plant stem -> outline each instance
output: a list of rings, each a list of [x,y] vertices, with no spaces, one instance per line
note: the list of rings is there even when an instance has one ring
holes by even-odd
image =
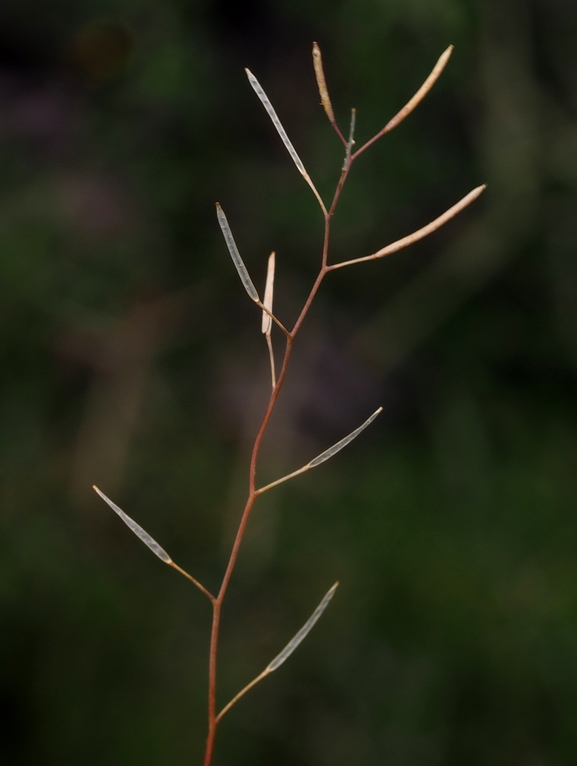
[[[249,495],[239,525],[218,595],[213,602],[213,617],[210,642],[209,657],[208,708],[208,732],[204,763],[204,766],[210,766],[218,722],[216,714],[216,689],[218,645],[221,607],[232,575],[249,517],[257,495],[255,490],[256,470],[257,461],[260,445],[286,375],[292,347],[292,334],[288,334],[283,362],[277,383],[271,394],[267,408],[256,437],[251,456],[249,476]]]
[[[216,705],[217,660],[221,609],[237,559],[251,511],[258,494],[256,487],[256,470],[260,446],[286,376],[294,339],[306,317],[323,279],[330,269],[328,265],[328,253],[332,218],[354,158],[348,151],[329,211],[324,211],[324,234],[321,267],[313,285],[292,330],[288,331],[278,322],[286,337],[285,353],[279,375],[271,394],[267,408],[256,436],[251,455],[249,473],[249,494],[240,521],[227,565],[217,597],[212,600],[213,614],[209,653],[208,708],[208,732],[203,766],[211,765],[217,727],[222,715],[216,716]]]
[[[441,57],[434,69],[418,92],[398,114],[375,136],[354,153],[350,153],[353,145],[354,111],[352,118],[349,142],[344,141],[346,148],[345,159],[330,208],[326,209],[312,182],[308,179],[324,211],[324,235],[320,270],[292,330],[288,330],[259,300],[258,304],[276,323],[285,334],[286,344],[281,370],[272,390],[268,404],[252,448],[249,472],[249,494],[240,521],[218,594],[215,598],[205,591],[214,605],[209,654],[208,704],[208,733],[204,761],[204,766],[211,765],[217,726],[223,716],[242,695],[262,678],[263,673],[251,682],[217,715],[216,704],[217,660],[221,609],[237,559],[249,518],[257,496],[267,489],[293,476],[308,470],[308,466],[261,489],[256,490],[256,472],[260,446],[286,376],[295,337],[303,323],[326,274],[336,269],[381,257],[416,242],[441,226],[479,196],[485,187],[478,187],[437,219],[421,229],[371,255],[344,262],[329,265],[328,258],[332,219],[350,170],[355,159],[384,134],[394,127],[411,112],[424,96],[438,77],[451,52],[451,46]]]

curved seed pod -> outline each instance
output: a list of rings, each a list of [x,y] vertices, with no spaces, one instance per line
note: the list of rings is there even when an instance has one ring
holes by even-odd
[[[445,51],[440,56],[433,69],[422,85],[414,95],[407,103],[387,124],[383,130],[383,133],[388,132],[394,128],[408,116],[424,98],[431,89],[441,74],[447,63],[452,53],[454,46],[450,44]]]
[[[418,90],[405,105],[382,129],[358,149],[352,158],[356,157],[402,122],[418,105],[425,97],[431,89],[441,74],[447,63],[453,50],[453,46],[449,45],[447,49],[441,54],[432,71]]]
[[[348,140],[346,144],[346,149],[343,167],[344,171],[349,163],[351,155],[353,145],[355,144],[354,137],[355,130],[356,124],[356,109],[352,107],[351,112],[349,135]]]
[[[313,62],[316,79],[320,97],[321,97],[321,103],[330,122],[334,126],[336,125],[336,121],[325,78],[321,52],[318,45],[315,41],[313,44]]]

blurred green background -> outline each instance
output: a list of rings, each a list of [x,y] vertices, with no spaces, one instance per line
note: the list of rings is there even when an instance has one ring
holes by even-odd
[[[257,286],[263,287],[268,252],[277,250],[277,310],[284,322],[292,322],[317,270],[323,223],[313,197],[294,168],[243,73],[246,65],[260,78],[320,191],[329,198],[343,155],[318,102],[310,58],[311,41],[319,41],[337,116],[346,130],[350,106],[358,109],[357,138],[368,139],[410,98],[449,42],[456,49],[442,79],[415,113],[356,163],[334,226],[332,261],[364,255],[426,223],[483,181],[490,185],[481,200],[431,238],[388,259],[330,275],[303,329],[287,384],[262,454],[262,481],[294,469],[351,430],[382,403],[385,413],[354,445],[324,466],[265,497],[255,511],[225,609],[219,691],[222,704],[266,665],[295,632],[336,578],[342,585],[322,621],[290,661],[240,702],[221,726],[214,766],[533,766],[576,763],[577,753],[577,374],[577,4],[567,0],[111,0],[3,0],[0,20],[0,763],[18,766],[181,766],[200,763],[205,735],[206,659],[211,608],[201,595],[150,554],[90,490],[97,483],[210,589],[219,583],[247,487],[247,456],[270,384],[259,315],[242,290],[214,218],[214,201],[221,201]]]

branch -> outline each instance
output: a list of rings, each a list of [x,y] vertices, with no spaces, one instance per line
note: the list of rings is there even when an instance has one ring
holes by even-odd
[[[354,139],[354,135],[356,124],[356,109],[352,107],[351,112],[350,126],[349,133],[349,137],[346,143],[346,149],[344,162],[342,170],[345,171],[349,165],[351,160],[351,154],[352,148],[355,143]]]

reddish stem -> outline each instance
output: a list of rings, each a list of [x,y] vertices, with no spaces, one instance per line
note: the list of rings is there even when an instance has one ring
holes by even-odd
[[[329,211],[325,215],[325,221],[321,268],[291,332],[287,334],[284,358],[277,382],[271,394],[267,408],[256,436],[251,455],[249,473],[249,494],[239,524],[229,559],[217,597],[213,601],[213,617],[210,641],[209,658],[208,702],[208,731],[204,761],[204,766],[211,764],[218,721],[216,711],[217,658],[221,609],[237,559],[251,511],[257,496],[256,491],[256,471],[259,452],[262,440],[286,376],[294,339],[304,320],[316,295],[324,277],[329,270],[328,261],[328,253],[331,221],[355,155],[348,157],[342,170]]]
[[[283,363],[276,386],[272,392],[266,412],[256,437],[251,456],[250,469],[249,495],[241,518],[229,559],[218,595],[213,603],[213,617],[210,642],[209,659],[208,708],[208,733],[205,753],[204,766],[210,766],[212,757],[217,726],[216,709],[216,685],[218,644],[221,607],[232,575],[249,517],[256,498],[255,488],[256,468],[259,448],[287,371],[292,345],[292,335],[288,335]]]

